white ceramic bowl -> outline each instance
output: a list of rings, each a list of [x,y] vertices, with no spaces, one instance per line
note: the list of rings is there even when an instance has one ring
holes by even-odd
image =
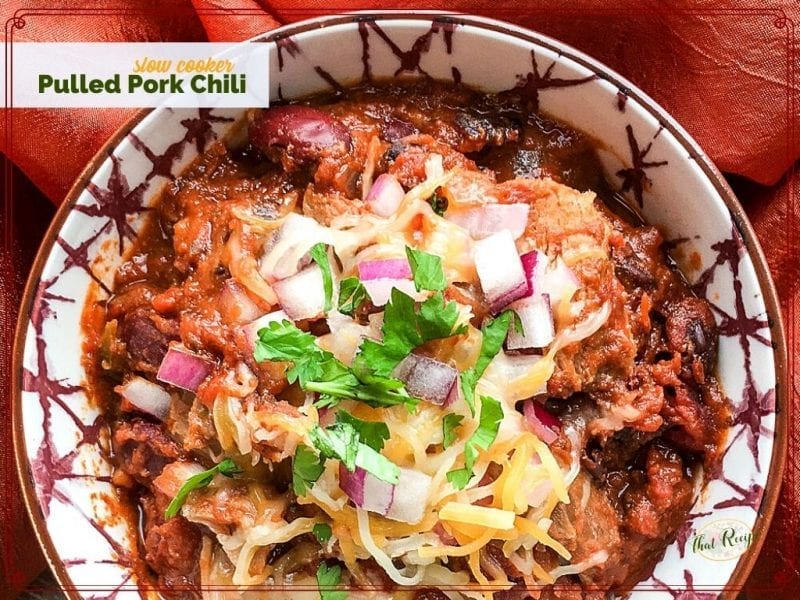
[[[674,256],[696,291],[711,302],[721,327],[719,377],[736,413],[720,478],[710,482],[649,580],[639,586],[649,599],[677,597],[684,590],[694,591],[693,599],[742,584],[753,563],[774,508],[782,471],[786,413],[775,409],[784,400],[785,350],[775,293],[753,231],[723,178],[683,129],[636,87],[594,60],[550,38],[500,22],[480,18],[415,13],[343,15],[299,23],[268,33],[258,40],[270,43],[271,98],[293,98],[374,77],[423,76],[460,81],[490,92],[522,85],[541,110],[603,141],[601,157],[608,178],[675,246]],[[109,480],[107,427],[91,395],[81,363],[80,316],[87,298],[107,295],[113,273],[159,191],[215,138],[226,134],[244,111],[158,109],[144,113],[120,130],[92,162],[70,192],[47,235],[28,282],[16,343],[14,432],[23,490],[38,536],[60,582],[76,597],[107,591],[135,593],[136,582],[130,568],[135,531],[124,517]],[[756,533],[752,545],[742,556],[716,562],[693,550],[690,541],[705,525],[723,519],[737,520]]]

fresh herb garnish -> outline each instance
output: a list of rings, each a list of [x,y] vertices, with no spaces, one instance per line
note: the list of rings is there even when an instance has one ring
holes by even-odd
[[[321,600],[345,600],[348,592],[334,589],[341,583],[341,567],[338,565],[328,566],[325,562],[321,562],[318,567],[316,574],[316,578],[320,593]]]
[[[480,353],[475,365],[462,373],[460,377],[461,385],[465,400],[473,417],[475,413],[474,398],[475,388],[479,380],[494,357],[498,354],[506,338],[511,321],[517,317],[513,311],[506,311],[482,327],[482,340]]]
[[[368,370],[379,376],[388,377],[397,365],[417,347],[432,340],[441,339],[466,332],[466,325],[456,327],[459,314],[457,302],[452,301],[445,304],[442,294],[438,292],[423,302],[417,309],[412,298],[395,288],[392,292],[390,302],[385,309],[383,328],[383,341],[379,342],[371,339],[364,339],[353,364],[364,371]]]
[[[448,207],[448,202],[446,198],[438,193],[439,192],[435,192],[428,200],[428,202],[435,213],[439,216],[443,216],[446,211]]]
[[[402,382],[387,376],[380,376],[361,368],[351,368],[335,358],[333,354],[318,347],[312,334],[302,331],[288,321],[274,322],[259,330],[254,356],[257,361],[277,361],[294,363],[285,373],[289,384],[298,382],[302,390],[319,393],[318,406],[335,406],[343,397],[362,401],[374,407],[404,404],[413,408],[419,400],[409,396]]]
[[[357,431],[360,441],[377,451],[382,450],[385,440],[389,439],[390,433],[388,426],[382,422],[374,422],[361,420],[344,411],[340,410],[336,414],[337,421],[351,425]]]
[[[452,413],[448,413],[444,418],[442,423],[443,427],[443,448],[446,449],[451,446],[457,437],[456,430],[460,425],[465,416]]]
[[[447,283],[442,269],[441,258],[435,255],[420,251],[407,246],[406,253],[412,273],[415,286],[418,291],[426,290],[433,291],[443,291],[446,287]]]
[[[324,470],[324,464],[312,450],[303,444],[299,444],[296,450],[292,467],[292,480],[294,493],[298,496],[304,496],[307,492],[319,478]]]
[[[319,543],[322,544],[326,543],[332,536],[332,530],[329,524],[325,523],[318,523],[313,526],[312,531],[313,534]]]
[[[500,402],[488,396],[481,396],[481,408],[478,427],[466,443],[464,452],[465,458],[465,464],[464,468],[451,471],[446,475],[449,482],[457,489],[464,489],[473,475],[473,468],[478,456],[478,450],[487,450],[496,438],[503,415],[503,410]]]
[[[338,307],[339,312],[352,317],[358,308],[368,297],[366,289],[357,277],[350,277],[340,281]]]
[[[175,496],[169,504],[165,512],[165,519],[169,519],[177,515],[187,498],[191,492],[208,486],[213,480],[217,474],[221,474],[227,477],[232,477],[237,474],[241,473],[241,471],[233,460],[228,458],[222,461],[210,469],[189,477],[182,485]]]
[[[321,242],[314,245],[310,251],[310,255],[316,264],[321,268],[325,298],[324,310],[327,314],[332,308],[333,288],[333,280],[327,245]]]
[[[395,485],[399,479],[400,468],[366,444],[361,442],[357,431],[352,425],[342,422],[338,422],[325,430],[318,425],[309,430],[309,435],[315,447],[323,459],[339,459],[351,473],[357,467],[361,468],[382,480]]]
[[[351,426],[338,423],[328,429],[324,429],[317,425],[308,432],[314,446],[325,459],[334,458],[338,459],[344,464],[348,471],[354,472],[359,441],[358,432]]]

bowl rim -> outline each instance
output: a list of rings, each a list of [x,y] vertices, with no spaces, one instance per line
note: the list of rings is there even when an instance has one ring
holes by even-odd
[[[776,508],[787,458],[788,412],[782,409],[787,397],[788,368],[785,330],[777,292],[762,247],[742,206],[722,174],[698,144],[668,112],[636,85],[595,59],[565,43],[530,29],[502,21],[470,14],[433,10],[363,10],[319,16],[284,25],[241,42],[257,40],[268,42],[334,25],[347,24],[364,19],[380,21],[405,20],[440,21],[469,26],[518,39],[544,47],[578,63],[621,89],[656,119],[689,152],[726,205],[751,259],[766,308],[775,364],[775,426],[770,465],[760,507],[756,514],[751,547],[739,560],[722,593],[721,598],[733,598],[742,588],[759,556]],[[104,162],[129,133],[157,108],[144,108],[139,110],[119,127],[85,166],[59,205],[40,245],[28,276],[19,308],[12,352],[12,384],[11,389],[13,454],[24,505],[38,542],[61,590],[71,599],[80,600],[79,595],[51,538],[37,497],[27,455],[22,422],[22,377],[24,348],[38,282],[63,224],[91,179]]]

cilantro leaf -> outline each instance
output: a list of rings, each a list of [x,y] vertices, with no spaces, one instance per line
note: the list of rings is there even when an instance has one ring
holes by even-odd
[[[503,415],[503,410],[500,402],[489,396],[481,396],[481,408],[478,427],[466,443],[465,448],[465,467],[448,472],[446,476],[455,489],[463,489],[473,476],[473,468],[478,456],[478,450],[487,450],[496,438]]]
[[[241,473],[241,471],[233,460],[228,458],[222,461],[210,469],[189,477],[181,486],[174,498],[170,502],[165,512],[165,519],[169,519],[177,515],[189,495],[192,491],[206,487],[213,481],[217,474],[221,474],[227,477],[232,477],[237,474]]]
[[[443,427],[443,446],[446,450],[456,440],[456,430],[460,425],[465,416],[452,413],[448,413],[444,418],[442,423]]]
[[[354,471],[358,466],[376,477],[391,484],[396,484],[399,479],[400,469],[394,464],[371,447],[359,441],[358,431],[351,425],[339,422],[326,429],[316,426],[308,433],[321,457],[339,459],[350,472]]]
[[[457,303],[452,301],[445,304],[442,294],[438,292],[423,302],[417,311],[413,299],[396,288],[392,290],[390,301],[385,308],[383,328],[383,341],[379,342],[371,339],[364,339],[354,362],[354,368],[358,368],[362,371],[370,371],[379,376],[388,377],[397,365],[417,347],[432,340],[445,338],[465,332],[467,326],[455,327],[459,316]]]
[[[382,449],[385,441],[390,437],[390,432],[386,423],[380,422],[363,421],[342,410],[338,410],[336,415],[337,421],[351,425],[357,431],[360,441],[377,451]]]
[[[436,339],[441,339],[465,333],[468,325],[464,324],[454,329],[459,317],[458,305],[454,300],[445,304],[444,297],[440,292],[423,301],[419,309],[419,317],[417,325],[424,343]]]
[[[465,400],[473,416],[475,415],[474,396],[475,388],[479,380],[492,360],[499,352],[506,338],[511,321],[515,314],[511,311],[506,311],[482,327],[482,340],[480,353],[475,365],[461,374],[461,385]]]
[[[262,362],[266,360],[275,361],[294,361],[305,358],[306,354],[324,352],[316,345],[314,336],[300,330],[288,320],[270,322],[266,327],[259,329],[254,354],[255,361]]]
[[[329,524],[325,523],[317,523],[312,527],[312,532],[315,537],[320,544],[326,543],[332,536],[332,530]]]
[[[314,245],[310,251],[310,255],[316,264],[321,268],[325,298],[324,310],[327,314],[332,308],[333,288],[333,280],[328,252],[326,244],[321,242]]]
[[[298,444],[292,466],[292,480],[294,493],[298,496],[304,496],[307,492],[319,478],[324,470],[324,461],[321,461],[312,450],[303,444]]]
[[[308,432],[313,444],[323,457],[339,459],[350,472],[355,470],[359,441],[358,432],[350,425],[342,423],[337,423],[326,430],[317,425]]]
[[[359,444],[356,459],[356,465],[383,481],[394,485],[398,483],[400,474],[400,469],[391,461],[370,447],[365,444]]]
[[[338,310],[342,313],[352,317],[358,308],[368,297],[366,289],[357,277],[350,277],[340,281],[339,293]]]
[[[431,254],[406,246],[406,253],[412,273],[415,286],[418,291],[426,290],[433,291],[443,291],[446,287],[447,283],[442,269],[441,258],[435,255]]]
[[[343,398],[350,398],[362,401],[372,406],[389,406],[405,404],[411,407],[418,403],[418,399],[409,396],[402,382],[394,378],[378,376],[368,369],[347,367],[332,354],[318,347],[312,334],[304,332],[288,321],[270,323],[268,327],[259,330],[254,355],[257,361],[277,361],[294,363],[285,373],[289,383],[298,382],[302,390],[320,393],[318,406],[334,406]]]
[[[341,567],[338,565],[328,566],[325,562],[321,562],[316,573],[316,578],[320,593],[321,600],[346,600],[347,596],[347,592],[343,590],[338,590],[334,589],[341,583]]]

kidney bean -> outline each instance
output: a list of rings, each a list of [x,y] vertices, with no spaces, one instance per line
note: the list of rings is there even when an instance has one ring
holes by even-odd
[[[256,115],[249,124],[249,135],[251,143],[272,158],[277,158],[285,163],[284,158],[288,158],[290,163],[303,164],[317,161],[326,156],[337,156],[349,152],[352,146],[351,138],[345,126],[330,115],[314,107],[289,105],[270,108]]]

